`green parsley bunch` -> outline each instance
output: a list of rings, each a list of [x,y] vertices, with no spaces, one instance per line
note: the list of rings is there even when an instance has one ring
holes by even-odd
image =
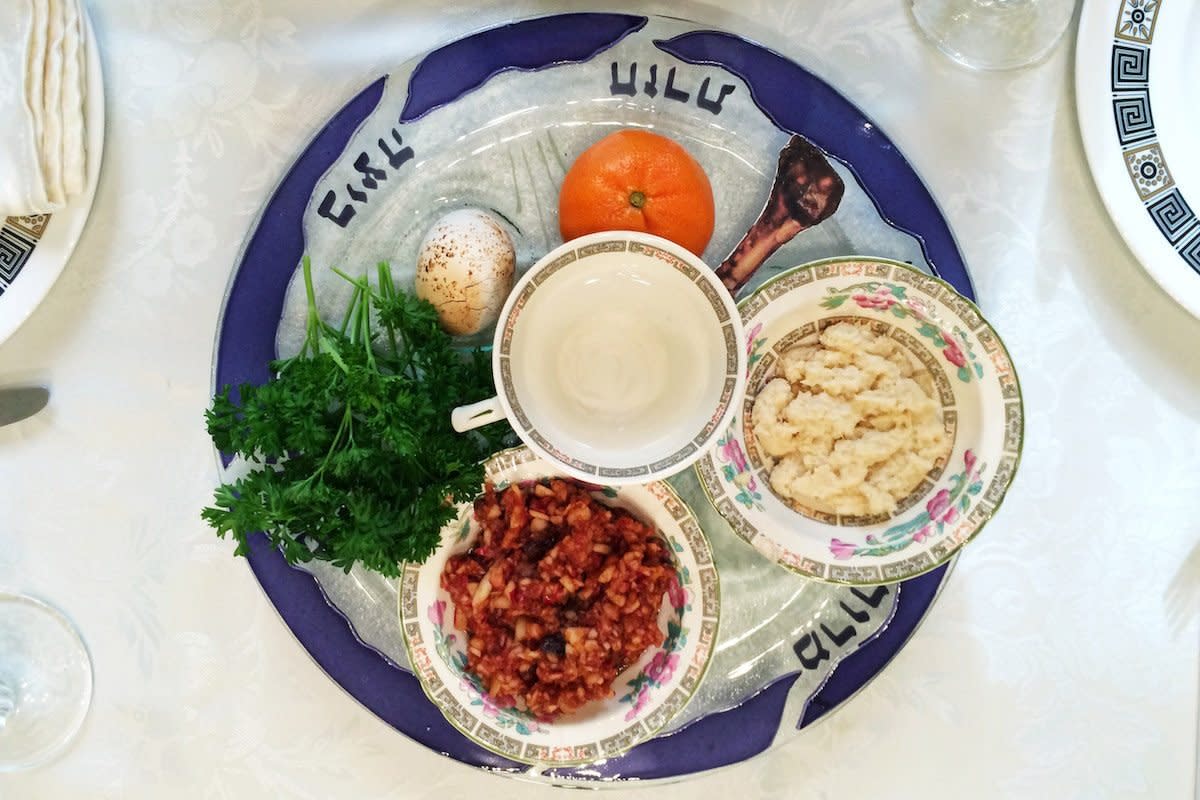
[[[440,529],[455,516],[454,504],[474,498],[485,479],[481,461],[511,442],[513,434],[508,425],[492,425],[466,435],[454,432],[449,421],[452,408],[494,395],[489,356],[478,349],[463,353],[439,326],[434,306],[395,288],[387,263],[378,264],[375,287],[365,278],[344,277],[354,285],[352,301],[340,328],[321,321],[316,305],[308,256],[302,262],[308,308],[306,341],[298,356],[272,363],[274,378],[265,384],[238,386],[237,399],[226,385],[206,413],[207,429],[219,451],[244,457],[254,467],[248,475],[216,489],[214,503],[201,514],[222,538],[232,534],[240,556],[248,553],[248,536],[263,531],[290,563],[325,560],[348,571],[355,562],[388,576],[397,576],[402,562],[423,562],[437,546]]]

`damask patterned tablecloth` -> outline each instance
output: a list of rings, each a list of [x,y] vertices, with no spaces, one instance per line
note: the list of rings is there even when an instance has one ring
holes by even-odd
[[[0,429],[0,582],[34,591],[62,606],[80,624],[97,669],[94,708],[78,741],[62,759],[38,771],[0,778],[0,798],[333,798],[501,796],[550,797],[553,788],[518,785],[462,766],[407,740],[350,699],[314,665],[277,616],[244,564],[198,520],[217,474],[201,415],[208,398],[213,333],[227,277],[254,215],[281,173],[319,124],[372,78],[410,56],[470,31],[514,17],[578,7],[560,0],[444,5],[439,0],[304,2],[285,0],[95,0],[91,6],[106,70],[108,126],[104,169],[92,216],[75,256],[41,308],[0,350],[0,384],[39,379],[54,387],[51,409],[25,423]],[[972,270],[980,299],[1020,368],[1028,418],[1022,471],[995,523],[965,551],[937,606],[893,664],[842,710],[788,745],[730,769],[655,790],[654,797],[1190,797],[1195,776],[1200,527],[1195,511],[1200,472],[1200,324],[1163,294],[1130,255],[1105,213],[1087,170],[1073,108],[1070,40],[1043,65],[1013,74],[979,75],[956,69],[920,40],[901,1],[744,0],[724,6],[659,2],[616,7],[687,16],[761,41],[815,70],[868,112],[905,152],[944,207]]]

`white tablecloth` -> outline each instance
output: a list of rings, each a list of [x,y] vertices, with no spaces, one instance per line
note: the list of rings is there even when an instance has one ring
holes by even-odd
[[[51,598],[78,622],[95,657],[96,691],[91,715],[73,749],[48,768],[0,779],[2,798],[318,798],[552,796],[550,787],[526,787],[456,764],[409,741],[351,700],[315,666],[281,622],[246,567],[198,518],[216,477],[201,413],[208,400],[213,332],[227,278],[252,217],[291,159],[323,119],[388,66],[465,32],[516,16],[580,7],[563,2],[460,3],[445,11],[442,0],[95,0],[92,10],[107,72],[108,134],[101,185],[86,233],[65,273],[32,319],[0,349],[0,384],[38,378],[54,388],[51,409],[0,433],[0,580]],[[911,159],[947,212],[975,277],[982,305],[1007,341],[1020,371],[1029,416],[1023,467],[999,517],[963,556],[939,603],[895,662],[846,707],[790,745],[738,766],[655,792],[654,797],[1177,798],[1190,795],[1194,777],[1198,657],[1200,430],[1200,327],[1147,278],[1106,217],[1082,152],[1074,107],[1071,38],[1042,66],[1013,74],[979,75],[953,67],[919,38],[900,0],[741,0],[725,7],[659,2],[624,7],[686,15],[758,39],[813,68],[870,113]]]

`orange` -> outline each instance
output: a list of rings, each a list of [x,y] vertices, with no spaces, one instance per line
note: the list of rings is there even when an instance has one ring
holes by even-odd
[[[590,233],[615,230],[631,230],[651,233],[669,239],[699,256],[707,245],[714,228],[714,203],[711,185],[701,166],[680,144],[662,135],[639,129],[629,129],[613,133],[599,140],[580,155],[565,176],[559,198],[560,231],[565,241]]]

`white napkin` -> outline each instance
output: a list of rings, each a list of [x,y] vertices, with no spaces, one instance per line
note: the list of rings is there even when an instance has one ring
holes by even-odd
[[[86,180],[86,150],[84,130],[85,54],[84,24],[79,0],[0,0],[0,87],[0,217],[57,211],[84,189]]]

